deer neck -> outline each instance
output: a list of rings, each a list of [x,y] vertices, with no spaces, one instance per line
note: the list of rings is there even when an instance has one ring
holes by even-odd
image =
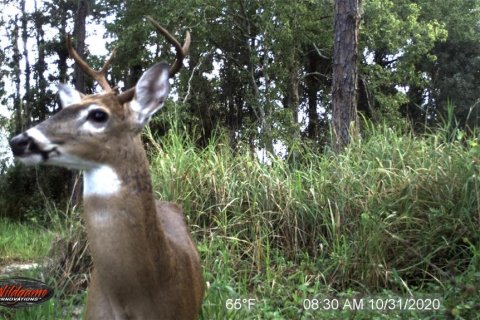
[[[151,268],[157,268],[168,271],[170,262],[167,258],[169,254],[164,234],[157,224],[155,202],[152,191],[152,187],[147,158],[139,137],[137,136],[131,142],[119,145],[118,150],[109,150],[110,154],[116,154],[108,164],[97,166],[84,172],[84,207],[87,232],[91,251],[95,267],[98,272],[111,272],[114,264],[114,270],[119,270],[119,276],[127,276],[132,273],[151,274]],[[164,257],[163,261],[159,261],[160,257]]]

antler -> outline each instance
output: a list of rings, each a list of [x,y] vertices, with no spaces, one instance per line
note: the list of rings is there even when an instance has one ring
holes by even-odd
[[[188,53],[191,40],[190,34],[187,30],[183,47],[176,38],[172,35],[155,20],[149,16],[145,17],[150,21],[160,34],[164,36],[168,42],[174,46],[176,50],[176,59],[174,63],[170,67],[169,72],[169,76],[172,77],[180,70],[182,66],[183,60]],[[129,101],[133,98],[135,91],[135,87],[133,87],[118,95],[119,100],[123,103]]]
[[[170,77],[172,77],[180,70],[182,66],[183,60],[188,53],[190,44],[191,42],[190,33],[187,31],[184,45],[182,46],[174,36],[173,36],[155,20],[152,17],[148,16],[146,18],[150,21],[160,34],[162,34],[166,39],[169,42],[175,47],[176,51],[176,61],[172,65],[169,70]]]
[[[74,60],[80,68],[82,70],[88,75],[98,82],[101,87],[104,91],[111,91],[112,89],[108,83],[106,79],[106,73],[111,63],[115,53],[114,49],[110,57],[106,60],[102,69],[98,71],[91,68],[86,61],[81,58],[77,51],[73,48],[71,39],[69,34],[66,39],[68,49],[70,57],[74,59]]]

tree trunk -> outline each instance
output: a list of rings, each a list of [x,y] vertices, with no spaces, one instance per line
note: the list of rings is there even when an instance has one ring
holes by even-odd
[[[88,5],[86,0],[78,0],[78,4],[77,11],[75,17],[75,21],[73,35],[75,37],[76,45],[76,50],[79,54],[82,59],[85,59],[85,49],[86,27],[86,19],[88,12]],[[83,72],[76,63],[74,66],[74,82],[76,90],[86,94],[85,87],[85,76]]]
[[[86,0],[78,0],[77,12],[75,18],[74,31],[73,31],[76,42],[76,49],[80,56],[85,60],[85,49],[86,27],[86,19],[88,12],[88,4]],[[69,183],[69,191],[71,195],[71,204],[74,206],[78,205],[81,201],[81,192],[83,188],[82,179],[79,180],[80,174],[76,172],[70,172]],[[74,73],[75,89],[82,93],[86,93],[85,75],[78,65],[74,63]]]
[[[338,151],[342,150],[351,140],[351,135],[356,133],[356,127],[357,115],[356,111],[357,75],[357,62],[358,36],[360,19],[359,8],[361,4],[361,0],[335,0],[334,42],[333,69],[332,100],[333,108],[332,123],[333,121],[334,148]]]
[[[294,139],[300,138],[300,131],[298,121],[298,111],[300,103],[299,87],[300,81],[298,64],[293,56],[289,58],[288,67],[288,82],[284,92],[283,107],[291,110],[292,119],[292,125],[296,127],[294,135]]]
[[[143,70],[142,65],[138,64],[134,65],[132,65],[129,69],[128,77],[126,83],[127,84],[126,89],[134,87],[140,78],[143,73]]]
[[[68,55],[69,57],[68,51],[63,41],[62,41],[67,34],[66,29],[67,23],[66,14],[62,14],[59,29],[61,36],[61,41],[57,48],[57,53],[59,57],[58,63],[59,73],[59,79],[60,83],[66,83],[68,79],[67,78],[67,72],[68,68],[67,63]]]
[[[28,15],[25,9],[25,0],[21,1],[22,20],[22,34],[23,50],[23,54],[25,62],[25,93],[23,101],[24,101],[23,109],[24,113],[24,127],[30,127],[31,121],[31,89],[30,84],[31,70],[29,60],[28,51],[29,51],[27,42],[29,37],[28,22]]]
[[[294,147],[295,143],[300,141],[301,135],[300,126],[298,122],[298,113],[300,102],[299,88],[300,80],[299,76],[298,65],[292,53],[292,57],[289,59],[288,68],[288,83],[285,92],[283,104],[284,108],[292,110],[291,111],[292,142],[287,144],[288,148],[288,158],[291,163],[296,163],[299,157],[298,151],[296,147]]]
[[[24,130],[23,111],[22,101],[20,92],[21,88],[21,70],[20,65],[21,57],[20,50],[18,46],[19,33],[18,20],[16,15],[14,21],[14,26],[11,41],[12,39],[13,55],[12,59],[13,63],[12,77],[15,84],[15,92],[13,96],[13,103],[15,115],[15,123],[14,134],[18,134]]]
[[[38,92],[35,103],[36,107],[37,106],[35,111],[39,121],[45,120],[48,112],[47,102],[48,104],[47,91],[47,81],[44,74],[46,68],[45,55],[46,57],[45,48],[45,44],[43,26],[43,15],[38,9],[37,5],[37,1],[35,1],[35,8],[34,23],[36,31],[36,39],[38,51],[38,59],[35,65],[35,71],[37,75],[37,84],[36,84]]]
[[[313,141],[319,142],[320,134],[320,124],[319,115],[317,109],[318,102],[317,99],[317,95],[320,88],[320,84],[317,73],[318,71],[318,66],[320,62],[320,58],[316,52],[314,48],[310,48],[306,57],[306,65],[305,67],[308,75],[306,76],[305,83],[305,88],[308,100],[308,107],[307,112],[308,116],[307,137]]]

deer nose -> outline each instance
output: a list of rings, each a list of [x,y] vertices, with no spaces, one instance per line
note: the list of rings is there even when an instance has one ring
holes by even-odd
[[[29,148],[30,146],[30,149],[35,149],[35,143],[33,139],[25,133],[24,133],[14,137],[9,143],[13,154],[15,156],[20,156],[24,155]]]

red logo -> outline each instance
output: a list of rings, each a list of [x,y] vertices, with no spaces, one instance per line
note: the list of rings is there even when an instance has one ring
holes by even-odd
[[[52,297],[54,291],[41,281],[27,278],[19,278],[0,279],[0,306],[3,306],[15,308],[23,307],[41,303],[46,301]]]

